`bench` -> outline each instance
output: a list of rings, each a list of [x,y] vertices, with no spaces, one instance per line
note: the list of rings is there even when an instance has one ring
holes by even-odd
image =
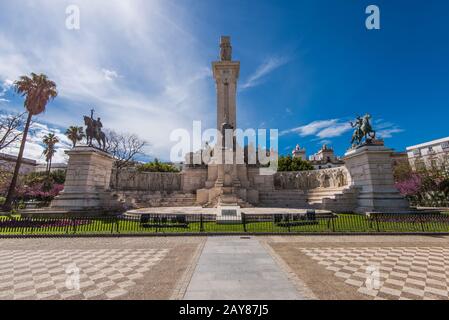
[[[316,217],[315,211],[313,210],[308,210],[306,214],[307,215],[297,214],[274,214],[273,216],[273,220],[276,225],[282,227],[302,226],[305,225],[315,225],[319,223]]]
[[[143,214],[140,218],[140,226],[144,228],[188,228],[189,224],[185,215],[167,216],[163,216],[148,214]]]

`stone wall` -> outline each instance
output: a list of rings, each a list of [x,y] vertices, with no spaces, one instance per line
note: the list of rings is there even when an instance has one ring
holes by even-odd
[[[120,190],[125,191],[129,190],[140,191],[177,191],[181,190],[182,182],[182,177],[181,173],[170,173],[148,172],[139,172],[134,169],[121,170],[117,180],[115,170],[113,170],[111,178],[111,188],[115,190]]]
[[[255,189],[261,191],[269,191],[274,190],[274,175],[261,175],[260,173],[260,169],[255,167],[249,167],[248,170],[248,178],[250,186]]]
[[[274,175],[274,185],[277,190],[289,190],[294,189],[303,190],[307,190],[319,188],[342,188],[351,184],[351,179],[348,170],[344,167],[339,167],[335,168],[309,171],[289,172],[279,172]]]
[[[208,177],[208,169],[205,167],[185,167],[181,175],[182,175],[181,190],[184,192],[195,192],[200,189],[204,188]]]

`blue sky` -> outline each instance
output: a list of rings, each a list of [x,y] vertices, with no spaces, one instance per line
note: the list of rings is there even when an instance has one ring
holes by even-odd
[[[238,96],[238,125],[242,128],[277,128],[281,133],[279,151],[286,154],[298,143],[311,154],[324,142],[332,145],[340,156],[349,146],[351,131],[346,123],[358,114],[371,113],[375,121],[375,127],[389,146],[399,151],[410,145],[448,136],[449,96],[449,25],[447,21],[449,1],[383,1],[343,0],[265,1],[247,0],[209,1],[178,0],[82,1],[22,0],[19,5],[12,1],[0,3],[0,82],[0,109],[6,112],[21,110],[23,101],[11,92],[9,84],[20,75],[32,72],[43,72],[58,83],[60,95],[38,119],[49,130],[62,129],[73,124],[81,124],[81,116],[94,107],[102,118],[105,126],[126,132],[134,132],[152,143],[146,152],[166,160],[173,143],[169,139],[170,131],[179,128],[191,129],[193,120],[202,120],[204,129],[215,124],[215,90],[210,68],[211,61],[217,59],[219,35],[231,35],[234,49],[234,59],[242,61]],[[365,25],[365,8],[371,4],[379,5],[381,13],[381,30],[366,30]],[[81,15],[81,29],[76,31],[65,29],[65,9],[70,4],[79,5]],[[37,151],[29,151],[28,156],[37,157]]]

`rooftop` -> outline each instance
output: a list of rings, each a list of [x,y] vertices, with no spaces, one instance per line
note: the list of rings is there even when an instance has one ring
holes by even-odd
[[[449,142],[449,137],[444,137],[446,138],[443,138],[431,141],[416,145],[408,147],[405,149],[408,151],[419,148],[427,147],[428,146],[442,143],[447,142]]]

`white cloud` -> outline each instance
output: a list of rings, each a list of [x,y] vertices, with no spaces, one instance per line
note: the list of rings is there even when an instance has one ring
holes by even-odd
[[[398,133],[404,132],[404,130],[399,128],[393,128],[389,129],[384,129],[377,132],[377,136],[384,139],[387,138],[392,138],[393,134]]]
[[[10,100],[3,98],[7,92],[11,89],[14,83],[12,80],[8,79],[5,79],[1,85],[0,83],[0,101],[5,102],[10,102]]]
[[[351,130],[352,126],[348,123],[336,123],[332,125],[319,131],[316,135],[321,139],[329,138],[338,137],[347,132]]]
[[[386,139],[387,138],[392,138],[392,136],[396,133],[400,133],[405,131],[398,126],[393,123],[386,121],[383,119],[376,119],[374,123],[374,129],[376,130],[376,134],[378,138]]]
[[[325,129],[331,128],[337,124],[338,124],[339,119],[332,119],[328,120],[322,120],[314,121],[306,125],[305,125],[287,130],[281,132],[280,135],[283,135],[291,133],[296,133],[300,135],[302,137],[308,136],[315,135]]]
[[[249,76],[247,80],[240,86],[242,90],[250,88],[256,86],[261,83],[264,77],[270,73],[288,62],[288,59],[284,57],[270,57],[259,66],[253,74]]]
[[[204,125],[211,126],[214,118],[210,108],[214,95],[211,85],[209,62],[201,44],[191,33],[192,26],[181,6],[162,0],[99,0],[95,1],[74,0],[70,3],[80,6],[81,30],[69,30],[65,28],[65,8],[67,4],[63,1],[41,0],[37,6],[33,1],[27,1],[18,6],[13,3],[2,3],[0,20],[0,79],[16,79],[22,74],[45,72],[58,86],[59,95],[54,103],[50,104],[45,115],[45,121],[60,126],[80,124],[83,114],[88,114],[90,108],[94,108],[106,127],[120,131],[135,133],[152,143],[152,154],[161,158],[168,157],[170,148],[175,143],[168,141],[171,131],[178,128],[191,129],[193,120],[202,120]],[[19,15],[22,22],[18,25],[13,22]]]
[[[314,121],[306,125],[282,131],[279,135],[284,135],[292,133],[296,133],[302,137],[313,136],[329,144],[330,142],[329,138],[333,138],[338,137],[352,130],[350,123],[341,119],[329,119],[327,120],[322,120]],[[389,122],[386,122],[381,119],[375,121],[373,126],[376,131],[377,128],[377,136],[380,138],[391,138],[393,134],[403,132],[403,130],[394,124]]]
[[[44,136],[50,133],[55,134],[59,141],[55,146],[56,152],[52,160],[53,163],[67,163],[68,158],[64,151],[71,148],[71,142],[60,129],[52,127],[42,123],[37,122],[33,122],[30,128],[29,134],[27,138],[26,146],[24,152],[24,157],[35,160],[42,163],[46,161],[43,155],[44,147],[42,140]],[[18,141],[1,151],[9,154],[18,155],[21,141]]]
[[[104,69],[103,67],[102,71],[105,79],[111,81],[119,77],[117,72],[113,70]]]

